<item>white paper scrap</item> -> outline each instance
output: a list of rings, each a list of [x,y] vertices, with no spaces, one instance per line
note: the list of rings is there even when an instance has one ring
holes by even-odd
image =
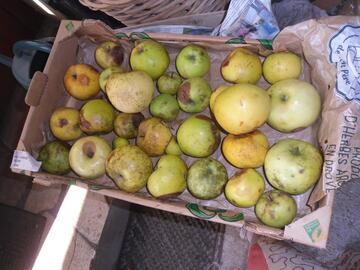
[[[12,162],[10,168],[11,166],[11,169],[23,170],[35,172],[38,172],[41,166],[42,162],[37,160],[31,156],[31,154],[25,151],[15,150],[13,156]]]

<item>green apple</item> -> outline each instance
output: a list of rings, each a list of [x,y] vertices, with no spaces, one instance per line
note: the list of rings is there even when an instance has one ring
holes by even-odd
[[[157,81],[158,91],[161,93],[166,94],[170,94],[172,95],[177,93],[178,88],[182,82],[182,78],[180,77],[178,73],[174,72],[168,72],[161,76]]]
[[[154,98],[150,104],[150,111],[153,116],[158,117],[166,121],[171,121],[175,120],[179,112],[179,105],[175,97],[169,94],[161,94]]]
[[[209,105],[211,93],[212,93],[211,88],[207,81],[201,78],[192,78],[183,82],[179,87],[177,95],[178,102],[181,109],[186,112],[190,113],[194,113],[201,112],[206,109]]]
[[[236,173],[235,175],[230,178],[226,185],[225,189],[225,193],[227,200],[236,206],[246,208],[249,207],[254,206],[264,191],[265,189],[265,183],[261,175],[254,169],[246,169]]]
[[[211,119],[206,116],[202,115],[195,115],[185,120],[179,127],[177,133],[177,140],[179,145],[182,152],[186,154],[195,157],[206,157],[211,155],[218,148],[220,141],[220,131]]]
[[[117,137],[112,141],[112,145],[113,149],[118,148],[120,148],[126,145],[129,145],[129,141],[126,139],[121,137]]]
[[[256,204],[255,209],[255,213],[258,218],[266,225],[277,228],[283,228],[287,225],[291,223],[296,216],[297,212],[297,206],[295,200],[289,195],[283,192],[276,190],[270,190],[272,191],[265,192],[260,198]]]
[[[280,81],[272,85],[268,90],[271,100],[271,108],[270,115],[268,119],[268,124],[272,127],[282,132],[291,132],[308,127],[314,123],[320,115],[321,109],[321,99],[319,94],[312,85],[304,81],[293,79],[289,79]]]
[[[54,174],[62,175],[67,173],[71,170],[69,162],[69,147],[67,144],[57,141],[53,141],[44,145],[40,150],[38,160],[42,161],[41,168],[45,171]]]
[[[194,162],[189,169],[188,174],[187,181],[187,185],[189,190],[191,194],[197,198],[205,200],[213,199],[219,196],[223,191],[225,185],[228,179],[227,171],[223,164],[216,160],[209,158],[201,159]]]
[[[176,155],[179,156],[183,154],[178,144],[175,136],[173,136],[166,148],[165,150],[166,154],[172,155]]]
[[[81,130],[89,134],[104,132],[105,133],[112,131],[113,127],[113,123],[115,118],[115,111],[113,107],[109,103],[104,100],[100,99],[91,100],[84,104],[80,111],[80,126]]]
[[[318,149],[310,143],[296,139],[284,139],[279,141],[271,147],[266,156],[264,166],[266,176],[271,185],[278,189],[291,194],[301,194],[305,192],[315,184],[319,178],[322,170],[322,163],[323,161],[322,156]]]
[[[125,71],[120,67],[116,66],[115,66],[104,69],[100,74],[99,77],[99,82],[101,90],[104,91],[106,90],[106,84],[110,76],[115,73],[121,73]]]
[[[205,75],[209,71],[210,67],[210,59],[208,54],[206,50],[196,45],[191,44],[181,49],[179,53],[176,58],[176,67],[179,73],[182,77],[187,78],[201,77]]]
[[[171,170],[164,168],[159,168],[152,173],[149,178],[147,184],[147,188],[149,192],[152,196],[156,198],[165,197],[171,197],[176,196],[180,194],[185,190],[186,186],[186,180],[183,174],[175,170]]]
[[[157,79],[165,72],[168,67],[170,60],[168,53],[165,47],[160,43],[150,39],[142,41],[135,46],[132,51],[130,57],[130,62],[131,68],[135,71],[143,71],[150,75],[153,80]]]
[[[111,152],[106,161],[106,171],[108,175],[120,189],[131,193],[136,192],[146,186],[147,181],[153,170],[152,166],[152,162],[150,158],[137,146],[131,145],[127,145],[120,148],[115,149]]]
[[[98,65],[104,69],[115,66],[121,66],[122,63],[124,58],[124,50],[122,46],[112,41],[107,41],[102,43],[96,48],[95,53],[95,59]]]
[[[187,168],[186,164],[180,157],[172,155],[163,155],[159,160],[156,166],[154,171],[149,178],[147,185],[148,190],[153,197],[165,197],[178,195],[184,191],[186,187],[186,182]]]
[[[179,157],[174,155],[164,155],[158,161],[155,169],[158,169],[163,168],[171,171],[172,170],[177,171],[183,175],[185,177],[186,177],[187,171],[187,166],[185,162]]]
[[[80,176],[86,178],[91,179],[99,177],[105,174],[105,161],[111,151],[111,147],[103,138],[96,136],[89,136],[81,138],[74,143],[70,149],[69,158],[70,165],[73,171]]]

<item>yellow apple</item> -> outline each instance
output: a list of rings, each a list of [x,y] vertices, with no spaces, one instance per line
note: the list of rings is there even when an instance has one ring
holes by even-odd
[[[246,169],[239,172],[230,178],[225,187],[225,193],[226,197],[230,202],[236,206],[245,208],[250,207],[255,205],[263,193],[265,189],[265,183],[261,175],[254,169]]]
[[[212,112],[213,110],[213,106],[214,108],[215,101],[218,95],[224,91],[225,89],[229,87],[229,85],[222,85],[218,86],[215,90],[216,91],[213,91],[210,97],[210,103],[209,105]]]
[[[250,132],[256,129],[265,123],[268,118],[270,111],[270,98],[267,92],[261,88],[250,84],[237,84],[227,88],[216,98],[213,110],[214,116],[221,127],[231,134],[237,135]]]
[[[262,67],[261,62],[259,56],[255,53],[251,51],[244,48],[237,48],[230,53],[223,62],[221,68],[221,74],[225,80],[234,83],[245,83],[256,84],[261,77],[262,71]]]
[[[135,113],[140,112],[148,107],[152,99],[154,91],[154,86],[152,78],[146,73],[142,71],[131,71],[133,72],[119,73],[115,73],[111,75],[106,84],[106,89],[105,91],[110,101],[115,108],[120,111],[127,113]]]
[[[122,63],[124,58],[124,50],[122,46],[112,41],[107,41],[102,43],[96,48],[95,53],[95,59],[98,65],[103,68],[105,69],[111,67],[117,66],[121,66]]]
[[[257,130],[250,133],[245,134],[241,135],[235,135],[229,134],[224,138],[222,146],[222,151],[224,156],[230,163],[236,167],[241,168],[256,168],[262,166],[264,162],[266,154],[269,148],[269,143],[267,137],[260,131]]]
[[[66,107],[62,107],[55,110],[52,114],[50,120],[50,128],[54,136],[59,139],[64,141],[68,141],[73,140],[78,138],[82,135],[82,131],[80,128],[80,116],[79,111],[73,108]]]
[[[263,64],[263,74],[265,78],[269,83],[273,84],[279,81],[287,79],[297,79],[301,72],[301,61],[299,57],[295,54],[290,52],[279,52],[270,55],[266,58]]]
[[[100,90],[99,79],[99,74],[92,66],[85,64],[76,64],[70,66],[67,70],[64,77],[64,82],[65,88],[69,94],[75,98],[80,100],[84,100],[88,99],[97,95]]]

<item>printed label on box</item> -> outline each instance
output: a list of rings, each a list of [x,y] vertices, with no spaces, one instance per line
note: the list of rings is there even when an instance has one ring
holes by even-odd
[[[347,101],[354,101],[360,104],[360,26],[346,25],[337,32],[331,37],[329,44],[329,59],[331,63],[336,63],[337,71],[336,94],[343,99]]]
[[[42,163],[33,158],[30,153],[29,153],[25,151],[15,150],[14,153],[11,165],[11,169],[23,170],[27,171],[38,172],[40,168]]]

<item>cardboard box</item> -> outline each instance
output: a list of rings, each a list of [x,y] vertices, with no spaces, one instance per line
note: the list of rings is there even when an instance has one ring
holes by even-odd
[[[123,40],[145,38],[150,37],[161,42],[180,47],[189,42],[195,43],[212,48],[220,54],[225,55],[236,47],[244,46],[263,55],[270,53],[271,44],[265,41],[234,39],[223,37],[164,34],[151,33],[147,34],[141,33],[116,33],[102,23],[95,21],[62,21],[44,71],[36,73],[32,81],[26,97],[26,103],[31,106],[16,150],[27,152],[36,157],[40,148],[48,139],[48,124],[51,113],[56,108],[63,105],[79,107],[81,103],[69,97],[63,86],[63,77],[68,66],[79,61],[79,55],[79,45],[88,40],[123,39]],[[307,213],[288,226],[283,230],[267,227],[249,215],[249,210],[233,207],[232,210],[210,207],[187,201],[177,200],[157,200],[144,193],[129,194],[105,183],[111,182],[106,176],[94,181],[84,180],[73,174],[65,176],[56,176],[41,172],[34,172],[30,170],[13,169],[14,171],[34,177],[34,183],[45,185],[60,184],[77,185],[101,194],[133,203],[155,208],[180,214],[245,228],[254,233],[277,239],[287,239],[313,246],[325,248],[330,224],[333,196],[334,192],[330,192],[316,200],[312,200],[314,206],[311,213]],[[219,70],[215,76],[220,76]]]

